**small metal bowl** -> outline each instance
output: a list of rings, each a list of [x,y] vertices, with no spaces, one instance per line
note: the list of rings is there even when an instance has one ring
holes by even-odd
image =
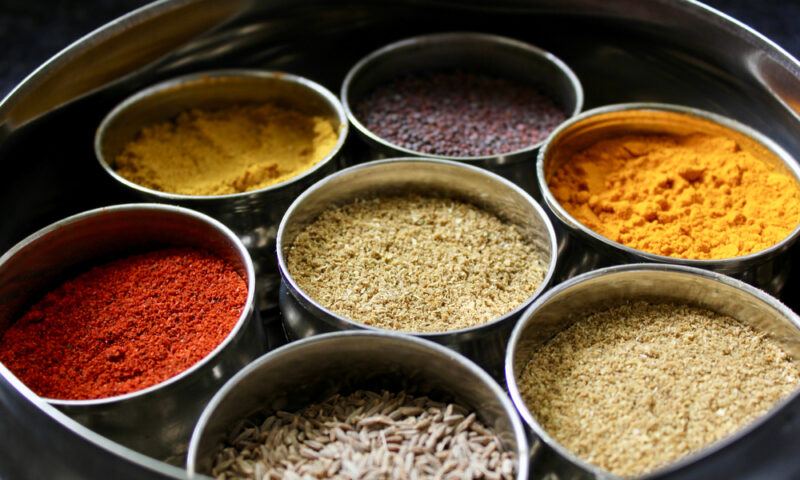
[[[517,151],[503,154],[474,157],[459,157],[429,154],[408,149],[385,140],[369,130],[354,114],[353,107],[375,88],[402,75],[418,72],[440,71],[444,69],[460,69],[479,72],[532,85],[555,100],[568,118],[581,112],[583,104],[583,89],[577,77],[567,65],[553,54],[521,41],[496,35],[467,32],[457,32],[419,36],[392,43],[373,52],[358,62],[348,73],[342,86],[341,97],[347,116],[361,139],[368,145],[373,158],[413,156],[459,161],[485,168],[508,179],[530,192],[535,193],[536,184],[533,174],[536,155],[541,142]]]
[[[92,430],[128,447],[153,457],[181,464],[192,429],[206,402],[219,387],[238,370],[265,352],[265,338],[254,304],[255,277],[252,262],[241,241],[221,223],[205,215],[184,208],[153,204],[135,204],[108,207],[84,212],[59,221],[29,236],[0,258],[0,298],[4,299],[0,308],[0,328],[2,332],[20,317],[23,310],[60,282],[88,266],[149,249],[170,246],[189,246],[206,250],[230,262],[247,281],[248,295],[242,313],[228,336],[204,358],[185,371],[156,385],[124,395],[90,400],[43,399]]]
[[[481,369],[461,356],[434,343],[395,333],[362,332],[324,334],[287,345],[265,355],[241,371],[224,386],[208,404],[193,433],[186,466],[190,478],[210,472],[214,452],[236,422],[258,413],[279,410],[295,410],[324,399],[332,394],[360,389],[397,391],[403,388],[415,395],[427,395],[436,400],[456,402],[476,412],[478,419],[493,430],[517,457],[517,479],[528,479],[528,441],[521,421],[504,391]]]
[[[279,304],[283,314],[284,324],[290,337],[301,338],[324,332],[357,328],[380,331],[385,330],[365,325],[335,313],[319,304],[296,283],[287,265],[286,255],[297,235],[324,211],[334,206],[347,203],[359,197],[416,192],[434,192],[473,203],[492,212],[518,227],[521,233],[543,252],[548,269],[542,283],[530,297],[509,313],[484,324],[464,329],[435,333],[411,333],[416,336],[437,342],[464,354],[500,378],[507,339],[514,324],[526,306],[548,286],[556,267],[557,243],[552,225],[541,207],[526,193],[508,181],[483,169],[448,161],[412,158],[377,161],[348,168],[317,183],[301,195],[288,210],[280,226],[277,239],[278,260],[282,281]]]
[[[591,312],[606,309],[627,301],[662,301],[689,304],[727,315],[768,335],[796,359],[800,359],[800,317],[776,299],[745,283],[714,272],[683,266],[648,264],[634,264],[606,268],[581,275],[555,287],[543,295],[525,312],[515,328],[509,342],[505,366],[507,386],[513,400],[522,417],[539,440],[533,448],[537,453],[532,460],[532,467],[542,476],[552,473],[558,478],[616,478],[615,476],[577,457],[549,435],[538,422],[522,398],[518,386],[518,378],[531,354],[554,336]],[[701,450],[644,476],[648,478],[672,474],[677,478],[681,469],[701,460],[733,443],[759,428],[771,416],[798,397],[797,389],[792,395],[778,403],[769,412],[733,434]]]
[[[262,309],[275,304],[279,281],[274,253],[277,227],[286,209],[297,196],[310,185],[337,169],[337,160],[348,133],[348,124],[343,107],[338,100],[329,90],[310,80],[286,73],[255,70],[219,70],[186,75],[156,84],[124,100],[107,115],[98,128],[95,138],[95,154],[102,168],[127,191],[147,201],[179,205],[201,211],[223,222],[239,235],[252,256],[259,281],[258,303]],[[167,193],[141,186],[119,175],[113,168],[116,157],[144,126],[172,119],[180,113],[192,108],[218,108],[228,105],[273,102],[330,119],[338,133],[338,142],[328,155],[310,169],[284,182],[253,191],[225,195],[201,196]]]
[[[567,278],[599,267],[619,264],[643,262],[666,263],[702,268],[738,278],[774,294],[778,294],[786,282],[791,263],[786,260],[786,254],[800,234],[800,224],[786,238],[769,248],[749,255],[724,259],[702,260],[685,259],[654,254],[629,247],[614,241],[586,227],[563,208],[553,195],[548,185],[548,179],[555,170],[579,151],[602,139],[627,134],[678,134],[702,133],[723,135],[736,140],[739,145],[761,159],[785,171],[800,182],[800,166],[785,150],[762,134],[740,123],[717,114],[682,106],[650,103],[630,103],[606,106],[585,112],[563,124],[552,133],[540,150],[536,170],[539,186],[547,210],[555,219],[557,230],[566,232],[561,237],[565,263],[561,265],[560,277]]]

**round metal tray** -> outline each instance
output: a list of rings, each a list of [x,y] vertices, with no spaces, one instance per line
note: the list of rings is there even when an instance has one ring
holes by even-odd
[[[250,67],[283,70],[313,79],[337,92],[348,69],[363,55],[388,42],[414,35],[443,31],[483,31],[518,38],[554,52],[573,68],[584,84],[587,108],[613,103],[643,101],[677,103],[725,114],[763,132],[800,159],[800,63],[770,41],[741,24],[692,0],[663,0],[537,0],[464,0],[332,1],[163,0],[143,8],[109,24],[68,47],[22,82],[0,105],[0,160],[4,168],[0,193],[0,251],[4,251],[31,232],[65,216],[94,207],[132,201],[100,168],[91,149],[94,132],[104,115],[123,98],[148,85],[183,73],[214,68]],[[136,453],[84,428],[37,398],[0,364],[0,478],[183,478],[184,470]],[[749,434],[695,462],[658,478],[798,478],[800,465],[794,446],[800,441],[800,400],[787,405]],[[536,444],[535,476],[573,477],[561,468],[553,453]],[[784,291],[784,301],[797,311],[800,266],[796,265]],[[272,347],[284,340],[274,311],[266,313]],[[356,145],[348,145],[351,160],[362,154]]]

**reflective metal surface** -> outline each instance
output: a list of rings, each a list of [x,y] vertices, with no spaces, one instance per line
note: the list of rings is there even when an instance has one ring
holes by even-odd
[[[394,333],[360,332],[342,332],[317,336],[285,346],[262,357],[235,376],[215,395],[204,412],[192,436],[187,464],[190,477],[196,473],[209,473],[216,448],[235,423],[260,411],[295,410],[339,392],[349,392],[360,388],[374,390],[386,389],[396,391],[403,389],[411,393],[445,401],[454,401],[476,412],[478,418],[498,435],[509,450],[516,453],[518,458],[517,479],[528,479],[528,442],[518,414],[505,393],[485,372],[469,361],[434,343]]]
[[[265,308],[276,305],[279,282],[275,260],[275,236],[278,225],[286,209],[300,193],[315,182],[336,170],[339,153],[347,137],[348,123],[343,109],[337,98],[325,88],[307,79],[286,73],[255,70],[220,70],[197,73],[169,80],[150,87],[126,99],[108,114],[98,128],[95,139],[95,152],[102,167],[113,179],[145,200],[174,204],[199,210],[221,221],[237,233],[251,254],[256,269],[259,307]],[[163,192],[141,186],[117,174],[113,166],[116,158],[129,142],[133,140],[143,127],[173,119],[180,113],[193,108],[210,109],[229,105],[272,102],[312,115],[321,116],[330,120],[338,135],[338,142],[327,155],[309,170],[284,182],[257,190],[235,194],[208,196],[175,194]]]
[[[22,242],[0,258],[0,331],[4,332],[24,311],[27,306],[60,282],[91,265],[134,253],[167,246],[189,246],[206,250],[230,262],[247,281],[248,295],[242,314],[226,339],[203,359],[187,370],[159,384],[128,394],[92,400],[43,399],[97,433],[157,459],[170,459],[177,464],[181,464],[190,433],[205,403],[217,388],[241,368],[264,352],[266,343],[257,312],[253,306],[255,278],[251,260],[240,241],[223,225],[206,216],[190,210],[162,205],[135,204],[109,207],[82,213],[47,227]]]
[[[599,267],[617,264],[647,262],[675,264],[703,268],[735,277],[775,294],[780,293],[787,280],[791,264],[788,260],[788,252],[800,234],[800,224],[783,240],[767,249],[741,257],[709,260],[692,260],[659,255],[635,249],[616,242],[588,228],[572,216],[555,198],[548,185],[548,180],[556,170],[569,161],[575,154],[600,140],[626,134],[652,134],[685,135],[693,133],[720,135],[733,139],[743,150],[800,182],[800,164],[785,150],[760,132],[725,117],[700,110],[675,105],[644,103],[632,103],[607,106],[585,112],[559,126],[541,148],[536,166],[538,187],[548,212],[556,219],[557,228],[562,232],[562,265],[561,278],[567,278]]]
[[[539,451],[548,448],[555,450],[558,456],[550,459],[551,464],[547,465],[534,459],[534,469],[538,466],[537,477],[548,474],[548,468],[567,478],[615,478],[611,474],[578,458],[549,435],[538,422],[521,397],[517,383],[520,374],[533,353],[556,334],[592,312],[603,310],[628,301],[673,302],[701,307],[729,316],[766,334],[784,348],[796,361],[800,361],[800,318],[788,308],[762,291],[734,279],[715,273],[691,267],[647,264],[632,264],[593,271],[565,282],[547,292],[526,311],[515,328],[509,342],[505,368],[508,388],[514,402],[523,418],[534,433],[546,445],[539,445]],[[791,396],[772,408],[770,412],[728,437],[646,476],[652,478],[671,473],[678,474],[703,458],[732,444],[739,442],[752,432],[764,428],[770,414],[797,400],[800,390],[796,390]]]
[[[92,147],[93,134],[104,116],[124,98],[159,81],[187,73],[220,68],[257,68],[287,71],[310,78],[335,91],[340,87],[349,68],[371,51],[406,37],[444,31],[481,31],[511,37],[540,46],[562,58],[582,80],[587,107],[624,102],[661,102],[683,104],[722,114],[748,124],[770,137],[795,157],[800,157],[800,64],[779,47],[738,22],[692,0],[494,0],[399,0],[394,2],[323,0],[229,0],[162,0],[121,18],[86,36],[43,65],[0,103],[0,162],[2,166],[0,250],[8,249],[27,235],[63,217],[98,206],[141,200],[121,187],[98,166]],[[26,390],[0,365],[0,438],[4,438],[0,452],[0,476],[12,478],[171,478],[181,474],[178,470],[134,452],[88,431]],[[795,446],[800,438],[800,401],[794,400],[744,437],[678,471],[659,474],[659,479],[759,478],[798,478],[800,473]],[[782,297],[793,308],[800,307],[798,268],[792,271]],[[357,161],[366,160],[363,150],[349,141],[344,150]],[[547,451],[539,450],[540,462]]]
[[[329,310],[308,295],[295,281],[287,264],[286,256],[296,236],[325,210],[364,197],[413,193],[442,195],[471,203],[516,226],[519,232],[540,251],[548,271],[542,282],[528,299],[508,313],[479,326],[439,333],[411,333],[416,336],[442,344],[469,357],[501,380],[506,341],[514,324],[521,313],[549,284],[556,267],[556,237],[551,223],[541,207],[524,191],[498,176],[479,168],[449,161],[410,158],[376,161],[348,168],[317,183],[301,195],[288,210],[279,228],[277,242],[279,267],[282,280],[280,305],[289,338],[300,338],[324,332],[356,328],[374,330],[383,330],[360,323]]]
[[[348,73],[343,82],[341,97],[348,118],[361,139],[370,147],[369,158],[414,156],[459,161],[483,167],[508,179],[528,190],[532,187],[531,172],[535,167],[536,155],[541,142],[517,151],[499,155],[475,157],[461,157],[425,154],[392,143],[371,132],[358,118],[353,111],[354,106],[375,88],[404,75],[446,70],[474,71],[534,86],[556,102],[563,110],[567,118],[579,113],[583,105],[583,90],[579,79],[564,62],[551,53],[529,44],[510,38],[471,32],[427,35],[406,39],[383,47],[360,60]]]

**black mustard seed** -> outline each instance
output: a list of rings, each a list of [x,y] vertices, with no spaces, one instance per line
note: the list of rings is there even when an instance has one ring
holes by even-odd
[[[518,82],[474,73],[457,71],[453,72],[434,72],[403,76],[376,88],[355,105],[355,113],[367,129],[385,140],[408,149],[429,154],[462,157],[497,155],[520,150],[540,142],[560,123],[566,119],[566,114],[556,103],[533,87]]]

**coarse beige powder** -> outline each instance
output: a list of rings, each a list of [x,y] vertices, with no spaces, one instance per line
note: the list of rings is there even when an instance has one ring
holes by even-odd
[[[476,206],[458,200],[421,196],[387,196],[360,200],[324,212],[295,239],[289,251],[287,260],[290,273],[305,292],[325,307],[341,315],[367,325],[400,331],[431,332],[455,330],[482,324],[507,313],[520,305],[531,296],[544,279],[547,267],[539,250],[522,236],[515,226]]]
[[[759,416],[796,388],[800,375],[797,363],[779,346],[765,336],[729,317],[686,305],[637,303],[623,305],[589,315],[558,334],[533,355],[519,378],[520,390],[535,418],[551,436],[579,457],[615,474],[627,477],[640,475],[681,458],[733,433]]]

